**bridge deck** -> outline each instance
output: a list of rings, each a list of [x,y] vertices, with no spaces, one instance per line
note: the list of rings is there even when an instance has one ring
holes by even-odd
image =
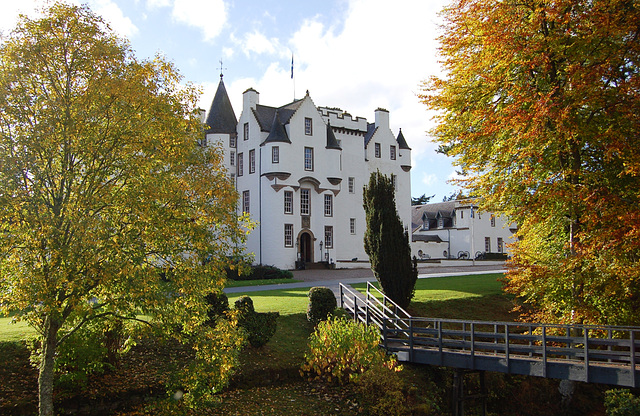
[[[340,305],[356,319],[364,323],[377,325],[381,332],[381,344],[389,351],[397,354],[399,360],[410,362],[475,370],[482,370],[634,387],[640,386],[640,364],[637,359],[640,348],[640,327],[565,325],[453,320],[413,317],[389,300],[372,285],[368,284],[366,295],[341,284],[340,291]]]

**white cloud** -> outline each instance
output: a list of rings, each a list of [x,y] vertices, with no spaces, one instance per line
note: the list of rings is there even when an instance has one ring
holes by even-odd
[[[203,31],[205,41],[211,41],[219,35],[227,20],[227,8],[223,0],[174,0],[172,13],[172,17],[177,21],[199,29]],[[152,3],[160,5],[166,5],[165,1],[152,0]]]
[[[386,0],[351,0],[336,26],[323,24],[328,19],[318,16],[302,21],[297,30],[289,39],[262,39],[261,49],[255,44],[252,50],[256,53],[260,50],[271,52],[270,45],[277,49],[272,53],[279,58],[273,61],[261,78],[235,81],[233,94],[240,94],[249,87],[253,87],[260,92],[261,102],[267,105],[282,105],[292,100],[294,87],[290,77],[291,51],[295,54],[295,81],[296,97],[300,99],[308,88],[316,105],[341,107],[355,116],[362,116],[372,121],[375,109],[380,106],[389,110],[392,130],[397,134],[399,127],[412,150],[414,191],[420,194],[434,191],[425,188],[427,184],[448,189],[446,174],[450,169],[450,161],[435,155],[436,146],[426,133],[434,126],[426,107],[418,98],[421,81],[441,73],[436,53],[438,32],[436,13],[446,4],[446,0],[410,0],[390,3]],[[247,34],[239,44],[248,50]],[[423,183],[424,174],[430,184]]]
[[[43,7],[45,3],[41,0],[23,0],[19,1],[7,0],[2,0],[1,4],[0,23],[0,30],[5,33],[10,32],[16,25],[19,14],[24,14],[33,19],[39,16],[39,8]]]
[[[125,16],[119,6],[111,0],[91,0],[88,4],[93,12],[98,15],[103,17],[110,26],[119,36],[130,37],[134,35],[138,32],[137,28],[129,18]],[[2,13],[0,13],[0,30],[7,32],[11,30],[16,24],[19,13],[25,14],[31,18],[36,18],[40,15],[40,11],[52,5],[46,0],[28,0],[14,1],[2,0]],[[79,0],[65,0],[64,3],[76,5],[82,4]]]
[[[110,26],[118,35],[129,38],[135,35],[138,31],[138,29],[129,18],[125,16],[119,6],[111,0],[93,0],[89,3],[91,8],[96,14],[101,16],[108,22]]]
[[[432,186],[438,183],[438,176],[433,173],[423,173],[421,182],[425,185],[430,186]]]

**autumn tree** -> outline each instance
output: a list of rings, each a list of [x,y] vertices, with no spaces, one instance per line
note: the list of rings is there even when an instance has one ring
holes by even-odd
[[[39,403],[41,415],[54,415],[52,396],[57,351],[74,333],[101,319],[140,320],[141,315],[154,317],[149,324],[195,346],[197,360],[192,368],[199,372],[197,380],[185,376],[185,385],[198,383],[215,391],[228,373],[241,338],[232,325],[207,326],[205,294],[222,289],[224,264],[243,236],[235,209],[237,196],[222,163],[219,149],[202,149],[195,146],[203,131],[195,106],[199,94],[192,86],[180,86],[181,77],[171,63],[159,57],[150,61],[136,59],[127,42],[116,37],[102,20],[87,8],[56,4],[35,21],[22,15],[16,28],[0,43],[0,290],[0,309],[33,325],[42,340],[39,358]]]
[[[640,319],[640,92],[640,77],[638,72],[640,5],[635,1],[537,0],[457,0],[443,11],[444,24],[440,51],[446,76],[425,81],[422,98],[428,106],[440,112],[434,134],[442,152],[452,156],[466,176],[461,182],[472,195],[482,196],[483,208],[504,214],[520,226],[512,247],[513,258],[505,287],[539,310],[539,318],[553,321],[622,324],[636,324]]]
[[[412,299],[417,278],[417,264],[412,264],[408,233],[404,229],[396,208],[394,186],[390,178],[377,171],[371,174],[369,182],[363,191],[363,203],[365,211],[367,227],[364,238],[364,247],[370,261],[372,270],[384,293],[392,300],[402,308],[406,308]]]

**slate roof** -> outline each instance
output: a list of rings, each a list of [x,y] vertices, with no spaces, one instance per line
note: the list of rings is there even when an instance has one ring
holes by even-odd
[[[284,125],[281,120],[279,115],[281,110],[276,109],[271,127],[269,134],[262,144],[274,142],[280,142],[291,143],[286,132]]]
[[[375,125],[375,123],[368,123],[367,126],[367,131],[365,135],[364,140],[365,148],[367,147],[369,142],[377,130],[378,129]]]
[[[422,217],[425,215],[430,219],[434,219],[440,216],[446,218],[453,218],[457,201],[448,201],[446,202],[436,203],[414,206],[412,206],[411,214],[412,230],[416,230],[416,228],[421,228],[423,223]]]
[[[297,110],[301,104],[303,100],[298,100],[278,108],[257,104],[256,108],[252,111],[262,131],[266,132],[270,132],[273,126],[273,121],[277,110],[279,114],[279,119],[283,125],[288,124],[290,119]]]
[[[237,120],[223,81],[222,76],[221,75],[220,81],[206,120],[206,124],[210,127],[206,131],[206,133],[220,133],[231,134],[236,133]]]
[[[399,149],[402,149],[411,150],[411,149],[408,145],[402,133],[402,130],[400,129],[397,139],[398,145],[399,145]]]
[[[336,149],[341,150],[341,148],[336,138],[332,128],[329,122],[327,124],[327,143],[326,148],[332,149]]]

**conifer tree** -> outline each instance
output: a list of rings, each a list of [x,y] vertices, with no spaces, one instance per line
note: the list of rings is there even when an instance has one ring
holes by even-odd
[[[414,288],[417,278],[417,266],[411,262],[411,252],[407,233],[404,229],[396,210],[394,187],[390,178],[377,171],[371,174],[369,184],[364,188],[363,203],[366,215],[367,227],[364,238],[365,250],[369,257],[372,270],[384,293],[401,307],[406,308],[413,296]]]

